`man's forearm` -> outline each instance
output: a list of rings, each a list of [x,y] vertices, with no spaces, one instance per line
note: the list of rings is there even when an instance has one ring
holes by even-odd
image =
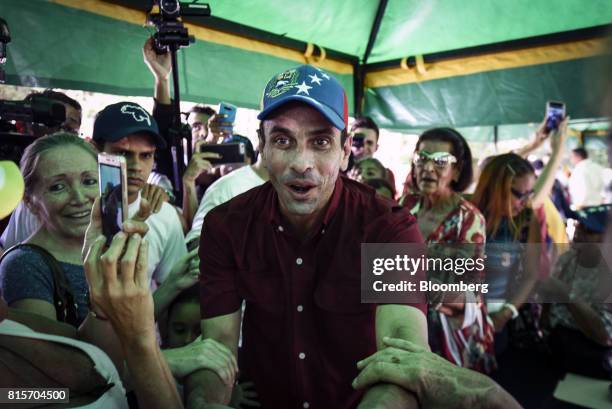
[[[194,217],[198,207],[198,203],[197,196],[196,186],[194,181],[183,181],[183,216],[189,229],[191,229]]]
[[[418,409],[419,407],[418,402],[415,395],[399,386],[391,384],[377,384],[366,391],[357,409]]]
[[[230,401],[233,388],[229,387],[213,372],[209,370],[200,370],[189,375],[184,383],[185,389],[186,405],[188,409],[202,409],[206,407],[206,404],[218,404],[227,405]]]
[[[578,301],[567,304],[568,309],[572,315],[577,325],[585,336],[600,345],[609,346],[611,340],[605,328],[605,324],[594,310],[586,302],[576,300]]]
[[[131,378],[130,378],[138,400],[139,406],[154,409],[174,409],[183,408],[182,402],[177,390],[174,379],[153,337],[151,341],[144,344],[138,342],[124,346],[124,351]]]
[[[170,105],[171,101],[169,83],[168,78],[164,79],[156,79],[155,84],[155,88],[154,95],[156,100],[161,104]]]
[[[0,362],[4,362],[19,378],[16,382],[23,386],[54,387],[61,385],[70,388],[71,394],[79,395],[89,393],[106,385],[106,381],[95,369],[94,364],[84,352],[74,347],[50,341],[5,335],[0,335]],[[12,386],[11,373],[3,373],[0,383],[4,387]]]

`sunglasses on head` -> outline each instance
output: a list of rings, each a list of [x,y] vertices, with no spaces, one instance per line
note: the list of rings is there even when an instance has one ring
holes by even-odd
[[[436,152],[430,153],[426,151],[420,151],[415,153],[413,160],[414,165],[418,167],[423,167],[429,160],[433,163],[436,168],[440,169],[444,169],[453,164],[457,162],[457,158],[449,152]]]
[[[516,188],[511,188],[511,193],[518,199],[522,201],[532,198],[535,192],[533,190],[526,192],[521,192],[515,189]]]

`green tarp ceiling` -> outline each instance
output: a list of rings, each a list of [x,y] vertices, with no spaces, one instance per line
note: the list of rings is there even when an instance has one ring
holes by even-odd
[[[371,55],[368,62],[372,63],[396,59],[408,56],[433,53],[513,40],[607,24],[612,22],[612,0],[389,0]],[[209,0],[214,16],[298,40],[312,43],[358,57],[363,57],[379,3],[374,0],[319,0],[297,1],[251,0]]]
[[[353,65],[363,59],[380,4],[386,5],[367,63],[378,63],[423,54],[427,63],[429,55],[508,41],[595,27],[612,23],[612,0],[559,0],[555,2],[540,0],[487,1],[475,0],[406,0],[368,1],[313,0],[305,1],[277,0],[214,0],[209,2],[215,18],[192,21],[201,32],[195,44],[180,51],[179,59],[182,99],[217,104],[221,99],[248,108],[258,108],[262,88],[271,75],[298,64],[304,51],[286,45],[287,41],[316,44],[328,50],[327,68],[343,83],[352,109],[355,98]],[[138,0],[99,1],[93,0],[0,0],[0,15],[9,23],[13,40],[9,45],[6,69],[9,84],[80,89],[126,95],[152,96],[152,77],[143,63],[140,49],[152,30],[142,28],[143,16],[134,10],[145,10],[150,1]],[[531,62],[521,67],[496,67],[480,72],[469,72],[418,81],[377,84],[366,89],[363,107],[364,113],[372,115],[383,127],[400,130],[417,129],[435,125],[472,126],[535,122],[541,118],[546,99],[565,100],[574,118],[598,117],[604,88],[595,80],[602,57],[584,54],[557,61]],[[376,76],[378,67],[365,65],[367,76]]]

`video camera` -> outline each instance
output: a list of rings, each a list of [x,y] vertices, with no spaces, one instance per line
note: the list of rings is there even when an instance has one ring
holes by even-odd
[[[18,101],[14,101],[0,100],[0,123],[6,124],[12,121],[18,121],[35,124],[41,124],[50,127],[57,127],[64,123],[66,115],[65,106],[61,103],[44,96],[38,95],[33,95],[26,100]]]
[[[170,53],[173,90],[173,117],[172,124],[166,136],[169,140],[169,155],[160,154],[157,161],[158,169],[165,174],[171,174],[175,189],[174,193],[176,198],[182,198],[182,187],[181,178],[186,168],[185,157],[190,158],[191,154],[190,132],[181,124],[179,76],[178,72],[177,51],[182,47],[186,47],[195,42],[195,38],[187,30],[180,18],[185,16],[194,17],[207,17],[211,15],[210,5],[203,3],[199,3],[195,0],[190,3],[179,2],[178,0],[154,0],[154,4],[159,5],[159,13],[148,12],[148,22],[156,27],[156,32],[153,36],[153,48],[157,54]],[[183,146],[187,146],[187,155],[184,154]]]
[[[189,16],[193,17],[198,16],[207,17],[211,14],[209,5],[205,3],[198,3],[194,2],[190,3],[179,2],[178,0],[158,0],[159,13],[149,13],[149,22],[155,26],[158,31],[153,35],[154,41],[153,47],[157,54],[167,53],[171,48],[176,50],[181,47],[186,47],[195,41],[194,37],[190,35],[179,18],[183,16]]]

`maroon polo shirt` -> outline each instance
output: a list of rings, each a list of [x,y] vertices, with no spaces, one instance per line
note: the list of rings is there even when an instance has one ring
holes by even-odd
[[[407,210],[378,197],[373,189],[343,177],[339,177],[322,223],[313,238],[304,243],[291,235],[280,213],[277,194],[269,181],[211,210],[204,220],[199,252],[201,277],[201,316],[205,319],[236,312],[246,300],[242,331],[241,379],[253,381],[262,407],[266,409],[330,408],[341,409],[356,407],[363,393],[351,388],[351,383],[358,373],[356,362],[376,352],[375,327],[375,304],[361,304],[360,299],[360,243],[423,242],[415,219]],[[412,304],[425,313],[426,304]]]

